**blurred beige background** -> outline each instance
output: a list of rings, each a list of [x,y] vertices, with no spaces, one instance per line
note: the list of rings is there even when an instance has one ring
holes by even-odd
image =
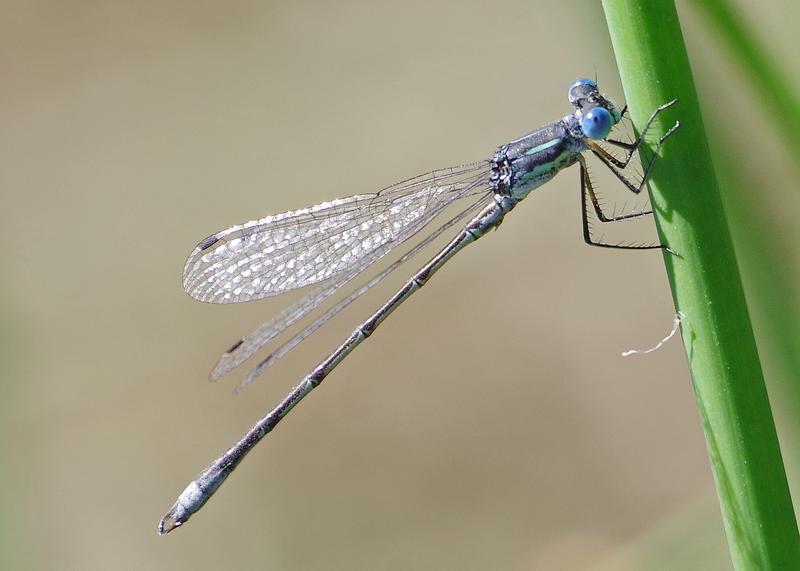
[[[2,426],[1,559],[5,569],[643,569],[642,551],[663,549],[665,568],[681,568],[726,569],[729,564],[681,343],[674,340],[652,355],[621,358],[623,349],[650,347],[669,331],[673,312],[660,254],[607,251],[586,247],[581,238],[578,171],[568,171],[530,197],[496,233],[456,258],[264,441],[201,512],[169,537],[157,537],[155,525],[191,477],[236,439],[419,264],[415,262],[327,327],[241,395],[229,394],[244,370],[213,386],[205,378],[221,350],[282,307],[281,300],[227,307],[198,304],[183,293],[179,280],[185,257],[200,238],[227,225],[340,196],[367,192],[430,169],[488,157],[497,145],[567,113],[566,88],[577,76],[598,76],[603,91],[623,101],[599,2],[205,2],[143,3],[85,2],[5,2],[0,30],[0,156]],[[682,5],[690,47],[709,48],[692,12]],[[724,64],[698,63],[700,72]]]

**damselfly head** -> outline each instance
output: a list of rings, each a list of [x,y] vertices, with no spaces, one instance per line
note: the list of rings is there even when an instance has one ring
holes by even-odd
[[[578,78],[570,87],[568,93],[569,102],[576,108],[576,114],[583,132],[586,137],[597,140],[603,139],[607,136],[611,129],[621,118],[621,114],[612,101],[600,93],[595,81],[585,78]]]

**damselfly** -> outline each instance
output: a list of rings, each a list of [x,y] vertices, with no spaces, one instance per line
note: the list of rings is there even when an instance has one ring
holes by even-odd
[[[580,166],[584,240],[590,245],[631,249],[659,248],[663,246],[610,244],[594,239],[589,222],[589,205],[600,222],[612,222],[644,216],[652,212],[643,211],[612,215],[603,211],[591,181],[583,152],[590,151],[633,193],[640,194],[662,143],[678,126],[678,122],[656,141],[651,158],[645,162],[638,185],[631,181],[625,171],[659,112],[674,104],[674,100],[655,109],[636,140],[628,142],[607,137],[626,112],[600,93],[595,81],[578,78],[567,91],[575,111],[531,133],[499,147],[491,159],[431,172],[399,183],[372,194],[352,196],[234,226],[202,240],[187,259],[183,276],[184,289],[194,298],[208,303],[234,303],[260,299],[310,285],[316,288],[226,351],[210,375],[215,380],[240,364],[281,333],[315,309],[393,249],[427,228],[446,208],[458,202],[462,208],[380,272],[358,286],[256,365],[240,386],[248,383],[328,320],[461,220],[469,219],[461,231],[335,350],[312,370],[277,406],[256,423],[239,441],[204,470],[187,487],[158,525],[162,535],[185,523],[194,512],[198,511],[251,449],[399,306],[460,250],[500,225],[505,216],[533,190],[553,178],[558,172],[578,162]],[[622,148],[624,158],[615,157],[602,143]]]

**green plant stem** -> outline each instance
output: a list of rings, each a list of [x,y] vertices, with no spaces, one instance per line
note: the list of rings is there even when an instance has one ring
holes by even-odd
[[[666,112],[658,127],[662,134],[678,118],[682,125],[665,144],[651,180],[650,189],[660,239],[678,254],[665,253],[664,258],[675,307],[686,316],[680,325],[733,563],[737,570],[795,570],[800,562],[800,541],[765,385],[719,190],[712,165],[702,118],[675,7],[670,0],[603,0],[605,11],[632,120],[640,126],[655,107],[677,97],[680,103]]]

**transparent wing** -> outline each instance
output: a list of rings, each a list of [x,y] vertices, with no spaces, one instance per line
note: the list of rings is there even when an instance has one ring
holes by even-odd
[[[261,360],[246,376],[237,387],[236,392],[242,390],[265,371],[268,367],[274,364],[333,317],[407,261],[412,258],[436,239],[446,230],[470,215],[482,209],[491,198],[489,195],[485,195],[477,201],[471,204],[429,235],[422,241],[406,252],[387,267],[354,290],[275,350]],[[353,278],[347,278],[346,282]]]
[[[354,196],[272,216],[232,227],[212,235],[201,241],[188,258],[184,268],[183,285],[188,294],[201,301],[213,303],[233,303],[259,299],[327,280],[359,266],[364,259],[376,259],[387,253],[392,247],[415,233],[444,207],[460,196],[464,189],[488,171],[488,162],[480,162],[434,171],[394,185],[374,194]]]
[[[414,224],[414,231],[398,233],[395,240],[386,243],[383,248],[375,251],[370,255],[362,257],[356,265],[351,267],[349,272],[336,276],[312,291],[246,336],[235,343],[220,358],[210,374],[211,380],[217,380],[255,354],[258,350],[299,320],[318,307],[343,286],[353,279],[389,250],[418,231],[453,201],[469,195],[477,188],[479,194],[483,195],[479,202],[483,203],[489,195],[484,188],[485,177],[483,173],[458,184],[459,190],[450,193],[448,201],[439,204],[429,210],[424,221],[421,225]],[[472,205],[438,229],[418,245],[381,273],[383,277],[399,266],[473,209]],[[382,277],[366,288],[357,290],[349,295],[347,304],[340,302],[325,314],[329,316],[305,335],[318,328],[328,319],[378,282]],[[267,366],[263,361],[259,366],[263,370]],[[285,354],[290,348],[285,348],[279,356]],[[278,357],[265,359],[274,362]],[[290,346],[298,344],[303,337]]]
[[[245,361],[282,332],[320,305],[344,285],[356,276],[359,272],[352,272],[338,277],[333,281],[316,288],[293,304],[287,307],[274,317],[261,325],[251,333],[239,340],[221,356],[209,375],[210,380],[216,381],[233,369]]]

